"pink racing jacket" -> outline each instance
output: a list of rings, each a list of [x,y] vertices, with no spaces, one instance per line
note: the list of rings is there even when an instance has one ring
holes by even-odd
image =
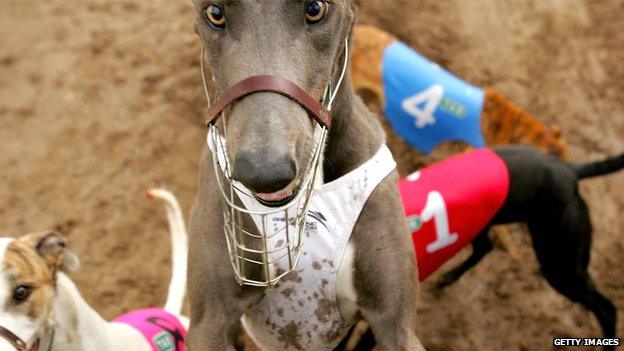
[[[185,351],[184,340],[186,336],[186,330],[177,317],[173,315],[161,308],[146,308],[124,314],[115,319],[114,322],[126,324],[140,331],[151,346],[153,351]]]
[[[424,168],[403,179],[398,183],[405,213],[412,236],[417,258],[420,280],[424,280],[465,246],[469,244],[489,223],[504,203],[509,191],[509,174],[505,163],[490,149],[478,149],[448,159]]]

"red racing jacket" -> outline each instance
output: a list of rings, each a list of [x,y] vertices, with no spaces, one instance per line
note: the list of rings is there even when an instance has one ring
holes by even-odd
[[[509,174],[505,163],[490,149],[478,149],[470,152],[455,156],[417,171],[399,182],[399,188],[405,213],[412,236],[417,258],[420,281],[425,279],[469,243],[486,227],[502,206],[508,194],[509,186]]]

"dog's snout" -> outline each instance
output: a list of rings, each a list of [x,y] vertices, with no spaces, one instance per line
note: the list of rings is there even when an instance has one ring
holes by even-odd
[[[289,154],[285,152],[270,152],[266,150],[260,150],[252,152],[242,152],[237,155],[235,159],[232,176],[234,179],[240,182],[253,192],[258,193],[272,193],[283,189],[291,183],[296,178],[296,164],[294,158]]]

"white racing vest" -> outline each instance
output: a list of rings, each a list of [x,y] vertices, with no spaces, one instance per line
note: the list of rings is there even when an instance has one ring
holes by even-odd
[[[383,145],[371,159],[347,174],[331,182],[321,185],[313,191],[305,226],[302,251],[296,270],[285,276],[276,288],[266,290],[263,299],[243,316],[242,323],[255,342],[265,350],[332,350],[344,337],[353,322],[344,320],[337,307],[336,288],[338,271],[354,226],[364,205],[373,191],[382,180],[395,169],[396,164],[387,146]],[[285,269],[278,264],[277,269]],[[269,246],[278,245],[270,242]]]

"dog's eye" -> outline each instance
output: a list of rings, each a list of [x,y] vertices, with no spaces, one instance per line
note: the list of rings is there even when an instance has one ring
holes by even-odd
[[[329,5],[326,1],[320,0],[316,0],[310,3],[306,9],[306,19],[307,23],[312,24],[316,23],[323,19],[326,15],[329,9]]]
[[[212,25],[217,28],[224,28],[225,26],[225,17],[224,12],[219,6],[213,5],[209,5],[207,9],[205,10],[205,14],[207,18]]]
[[[30,296],[32,291],[32,287],[24,285],[23,285],[16,287],[13,292],[13,299],[16,303],[20,303],[26,300]]]

